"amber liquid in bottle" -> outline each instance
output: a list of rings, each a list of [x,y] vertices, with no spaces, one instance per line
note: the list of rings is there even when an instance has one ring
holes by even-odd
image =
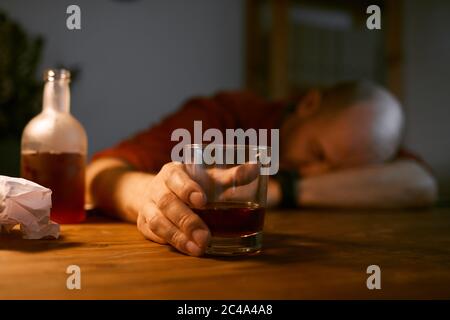
[[[28,153],[22,154],[21,165],[21,174],[24,178],[35,182],[52,190],[52,207],[50,215],[52,221],[63,224],[72,223],[78,223],[85,220],[84,199],[85,160],[83,155],[74,153],[56,153],[45,152],[41,153]]]
[[[23,132],[21,146],[21,176],[52,190],[52,208],[50,214],[51,220],[60,223],[78,223],[85,220],[86,214],[84,208],[85,161],[87,152],[87,135],[82,125],[70,112],[70,72],[63,69],[47,70],[44,75],[45,84],[44,88],[42,112],[37,115],[28,123]]]

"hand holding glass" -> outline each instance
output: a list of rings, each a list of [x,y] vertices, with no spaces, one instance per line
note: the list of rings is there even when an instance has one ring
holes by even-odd
[[[184,162],[185,170],[194,181],[198,183],[205,193],[207,201],[205,206],[191,208],[206,224],[211,232],[211,240],[206,250],[206,254],[221,255],[232,255],[258,252],[261,248],[267,192],[267,175],[261,175],[261,168],[267,166],[260,161],[260,155],[262,147],[266,153],[271,148],[265,147],[234,145],[187,145],[184,149]],[[212,154],[220,157],[213,157],[209,161],[205,161],[205,154]],[[215,161],[218,159],[225,159],[228,161]]]

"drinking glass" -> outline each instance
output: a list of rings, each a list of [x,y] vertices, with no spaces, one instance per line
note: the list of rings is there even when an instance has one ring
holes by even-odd
[[[267,181],[268,177],[263,168],[269,167],[270,157],[270,147],[240,145],[196,144],[185,145],[183,152],[183,160],[185,168],[190,177],[203,189],[207,200],[204,206],[191,208],[206,223],[211,233],[211,240],[206,250],[206,254],[217,255],[234,255],[255,253],[261,250],[262,239],[267,193]]]

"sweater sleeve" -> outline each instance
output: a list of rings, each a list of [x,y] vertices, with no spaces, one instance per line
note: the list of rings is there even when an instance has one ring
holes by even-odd
[[[149,172],[158,172],[164,164],[170,162],[171,150],[179,141],[171,141],[172,132],[176,129],[181,128],[188,130],[191,136],[192,144],[194,137],[194,121],[202,121],[202,132],[214,127],[224,133],[226,129],[247,128],[273,128],[280,118],[282,108],[279,104],[268,103],[259,97],[249,92],[221,92],[210,98],[194,98],[186,102],[178,111],[162,120],[159,124],[142,131],[112,147],[95,154],[93,160],[106,157],[110,157],[122,159],[139,170]]]
[[[207,130],[209,128],[216,128],[221,129],[235,126],[236,120],[232,113],[214,98],[193,98],[185,103],[180,110],[162,120],[159,124],[142,131],[110,148],[99,152],[94,155],[93,160],[108,157],[118,158],[127,162],[138,170],[149,172],[158,172],[164,164],[171,161],[170,157],[172,149],[179,141],[171,141],[172,132],[176,129],[181,128],[189,130],[192,140],[193,138],[194,121],[198,120],[202,122],[202,131]]]

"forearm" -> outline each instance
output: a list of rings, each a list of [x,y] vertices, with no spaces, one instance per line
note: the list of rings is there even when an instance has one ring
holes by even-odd
[[[103,209],[105,213],[126,221],[135,222],[137,218],[137,203],[133,203],[141,198],[139,195],[146,186],[151,180],[153,176],[149,174],[141,172],[135,170],[125,162],[118,159],[110,158],[104,158],[95,161],[90,164],[87,169],[86,180],[86,199],[88,204],[93,207]]]
[[[344,170],[327,174],[302,179],[299,183],[299,190],[298,201],[301,206],[326,207],[369,208],[387,208],[420,207],[431,205],[437,198],[437,187],[433,177],[415,161],[404,160],[377,166]]]

